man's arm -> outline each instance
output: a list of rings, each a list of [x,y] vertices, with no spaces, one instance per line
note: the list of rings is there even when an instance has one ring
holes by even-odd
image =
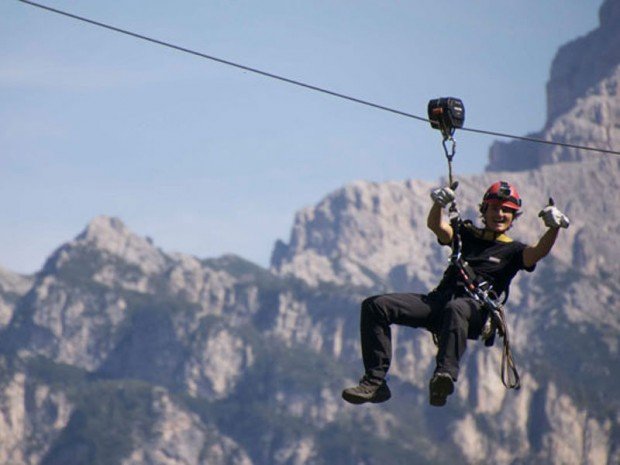
[[[442,206],[439,202],[434,201],[428,214],[427,221],[427,226],[437,237],[440,243],[446,245],[451,243],[453,235],[453,230],[450,224],[443,219],[442,210]]]
[[[529,268],[533,266],[550,252],[558,236],[559,228],[555,228],[551,227],[541,237],[536,245],[526,247],[523,252],[523,263],[526,268]]]
[[[555,207],[552,199],[549,199],[549,205],[542,210],[539,215],[543,220],[545,224],[549,229],[544,233],[535,246],[527,246],[523,252],[523,264],[527,269],[533,266],[550,252],[556,241],[560,228],[567,228],[570,224],[568,217]]]

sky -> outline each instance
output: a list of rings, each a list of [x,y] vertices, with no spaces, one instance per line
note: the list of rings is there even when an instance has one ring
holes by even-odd
[[[15,0],[1,0],[0,11],[0,267],[23,274],[36,273],[55,249],[75,237],[98,215],[119,217],[135,234],[151,237],[162,250],[210,258],[232,252],[267,268],[276,239],[288,240],[296,212],[355,180],[382,181],[412,179],[438,182],[447,170],[439,133],[423,122],[318,93],[50,13]],[[466,107],[466,127],[523,135],[542,129],[546,115],[545,85],[558,47],[597,28],[600,0],[481,0],[468,1],[270,0],[102,1],[40,0],[45,5],[237,63],[424,117],[428,100],[443,96],[461,97]],[[455,175],[483,172],[493,137],[456,131]]]

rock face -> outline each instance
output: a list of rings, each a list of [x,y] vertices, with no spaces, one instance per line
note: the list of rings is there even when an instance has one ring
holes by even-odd
[[[373,292],[428,291],[446,267],[448,250],[439,246],[425,225],[431,184],[415,181],[378,183],[356,182],[326,196],[318,205],[298,212],[289,242],[276,243],[270,271],[232,255],[203,260],[187,255],[166,253],[115,218],[96,217],[81,234],[55,251],[40,272],[30,278],[0,270],[0,463],[15,465],[100,464],[147,465],[280,465],[446,463],[518,465],[610,465],[620,463],[620,398],[617,394],[620,329],[620,257],[615,238],[620,235],[620,211],[615,194],[620,190],[620,159],[506,144],[494,146],[490,163],[498,170],[459,179],[458,198],[463,215],[475,220],[481,192],[494,181],[505,178],[517,185],[526,205],[511,235],[532,244],[544,230],[536,213],[552,196],[573,222],[533,273],[521,273],[513,283],[508,307],[513,349],[523,379],[521,391],[506,391],[499,381],[500,350],[471,341],[456,391],[444,409],[428,407],[427,388],[436,350],[427,332],[394,327],[394,358],[389,380],[394,399],[380,405],[351,406],[340,400],[340,389],[357,381],[361,371],[358,321],[360,300]],[[602,8],[602,29],[562,49],[554,66],[548,130],[561,139],[615,145],[618,135],[618,66],[591,63],[587,56],[597,37],[612,38],[618,12],[618,2],[606,1]],[[574,63],[580,85],[561,80]],[[513,148],[523,155],[517,164],[509,153]],[[588,63],[596,68],[588,78]],[[604,56],[616,56],[610,47]]]
[[[0,450],[0,463],[13,464],[30,464],[40,463],[51,443],[59,436],[68,423],[73,406],[67,395],[63,392],[46,383],[37,382],[30,377],[26,371],[12,368],[6,357],[0,356],[0,365],[2,369],[2,378],[0,382],[0,436],[2,440]]]
[[[16,303],[28,290],[31,286],[33,281],[33,277],[19,275],[0,268],[0,330],[10,322],[14,312]]]
[[[620,146],[620,27],[620,3],[613,1],[605,1],[600,10],[600,27],[587,35],[561,47],[552,63],[550,80],[547,85],[547,121],[542,131],[529,135],[540,139],[617,151]],[[530,142],[495,142],[491,148],[488,167],[488,171],[527,170],[561,161],[583,160],[601,156],[594,152],[548,145],[536,145]]]
[[[273,270],[280,275],[292,274],[313,286],[325,281],[339,285],[372,286],[379,280],[392,281],[417,279],[423,284],[430,284],[430,279],[438,270],[433,268],[433,239],[427,234],[420,234],[424,229],[428,193],[430,186],[420,182],[407,181],[380,184],[363,182],[354,183],[332,194],[314,208],[307,208],[297,213],[289,245],[280,241],[276,244],[272,259]],[[419,267],[413,268],[409,265],[414,257],[418,257]],[[394,263],[402,264],[401,268],[394,270]]]

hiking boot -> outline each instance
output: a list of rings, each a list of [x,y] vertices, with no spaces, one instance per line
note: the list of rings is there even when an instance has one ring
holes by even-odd
[[[342,391],[342,396],[344,400],[352,404],[375,403],[379,403],[387,401],[391,396],[391,392],[384,379],[380,382],[374,382],[365,376],[360,381],[359,385],[354,387],[348,388]]]
[[[430,381],[429,387],[430,393],[430,404],[434,406],[442,406],[446,405],[447,397],[454,392],[454,382],[451,376],[447,373],[438,372],[440,373],[435,373]]]

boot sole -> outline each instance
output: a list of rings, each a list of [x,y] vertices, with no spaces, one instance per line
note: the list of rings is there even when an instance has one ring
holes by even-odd
[[[345,391],[342,392],[342,398],[349,403],[357,405],[367,403],[381,403],[386,401],[391,398],[391,392],[388,390],[387,392],[376,395],[371,398],[361,397],[354,394],[349,393]]]
[[[449,376],[441,376],[432,378],[430,385],[430,403],[432,406],[436,406],[440,407],[445,405],[447,401],[447,397],[454,392],[454,383]]]

